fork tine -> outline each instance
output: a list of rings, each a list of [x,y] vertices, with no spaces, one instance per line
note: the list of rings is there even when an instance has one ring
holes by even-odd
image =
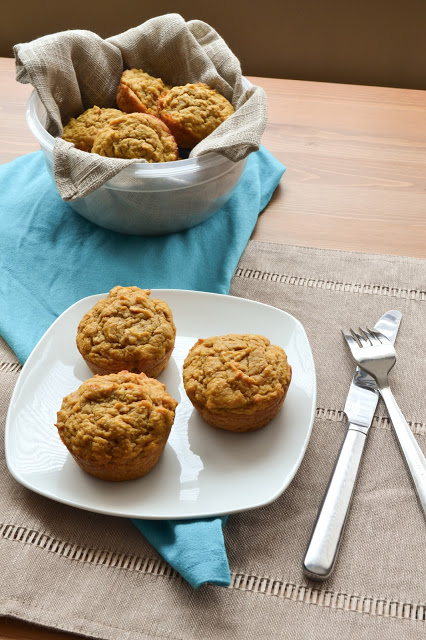
[[[355,354],[356,350],[360,348],[359,345],[352,335],[352,331],[351,329],[345,330],[341,329],[342,333],[350,349],[355,358]]]
[[[370,344],[366,339],[366,337],[364,332],[360,327],[359,330],[361,333],[357,332],[351,328],[348,330],[350,331],[352,336],[355,340],[359,348],[360,347],[365,347],[370,345]]]
[[[366,332],[370,340],[371,340],[372,346],[376,346],[381,343],[380,337],[385,337],[381,333],[367,327]]]
[[[372,329],[374,330],[370,330],[373,335],[375,335],[378,340],[382,343],[387,343],[389,340],[383,333],[376,329]]]
[[[371,341],[369,338],[367,331],[359,327],[359,329],[360,335],[356,333],[357,338],[360,340],[361,344],[362,347],[371,346]]]

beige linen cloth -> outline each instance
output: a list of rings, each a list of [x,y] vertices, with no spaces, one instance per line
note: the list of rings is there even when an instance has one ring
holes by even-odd
[[[426,451],[426,287],[426,260],[321,250],[250,242],[232,281],[231,294],[274,305],[293,314],[305,327],[316,362],[318,389],[316,416],[307,452],[291,485],[273,504],[249,512],[231,515],[224,530],[232,574],[232,584],[228,589],[206,585],[195,592],[159,557],[129,521],[77,510],[36,495],[18,484],[8,475],[1,443],[0,613],[97,638],[132,640],[268,639],[305,640],[355,638],[362,640],[418,640],[425,637],[426,597],[425,522],[383,404],[379,403],[365,450],[354,499],[334,574],[325,584],[307,581],[301,569],[305,549],[346,429],[343,409],[354,369],[339,328],[374,323],[388,309],[398,309],[404,314],[396,345],[399,360],[390,377],[393,391],[420,445]],[[2,425],[20,366],[10,349],[1,347],[0,374]]]
[[[213,151],[220,153],[233,161],[241,160],[258,149],[267,120],[267,101],[265,92],[259,87],[244,88],[240,63],[219,34],[207,24],[198,20],[185,21],[179,14],[167,14],[152,19],[119,35],[104,40],[94,33],[83,30],[71,30],[41,37],[29,43],[18,44],[14,47],[17,81],[34,86],[47,112],[46,128],[54,137],[62,135],[63,127],[71,118],[96,105],[100,107],[113,107],[121,75],[125,68],[139,68],[171,85],[203,82],[215,88],[233,104],[236,112],[191,151],[191,158]],[[54,171],[56,184],[61,197],[67,201],[82,197],[90,193],[136,160],[113,159],[83,152],[57,137],[54,148]]]

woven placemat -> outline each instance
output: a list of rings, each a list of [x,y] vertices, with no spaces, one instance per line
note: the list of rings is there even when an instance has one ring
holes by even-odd
[[[410,640],[424,638],[426,609],[425,523],[383,404],[379,403],[365,451],[360,474],[335,572],[326,583],[314,583],[305,579],[300,564],[345,431],[343,408],[354,370],[340,333],[340,327],[373,323],[388,309],[400,309],[403,319],[397,340],[398,363],[391,375],[391,385],[403,412],[422,448],[426,451],[426,396],[423,387],[426,376],[426,277],[426,260],[323,250],[250,242],[232,281],[231,294],[277,306],[298,318],[306,329],[316,363],[318,389],[316,417],[309,446],[298,473],[285,493],[270,506],[229,517],[225,532],[233,583],[226,589],[207,585],[194,592],[156,553],[127,519],[107,517],[70,508],[36,495],[15,482],[6,471],[3,441],[0,453],[0,471],[3,479],[0,501],[0,614],[98,638],[152,639],[161,638],[170,640],[288,638],[308,640],[316,638],[399,639]],[[8,347],[3,344],[0,350],[0,410],[2,431],[9,399],[21,367]]]

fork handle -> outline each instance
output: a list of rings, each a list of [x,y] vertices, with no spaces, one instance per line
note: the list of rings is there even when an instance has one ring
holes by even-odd
[[[426,459],[404,417],[389,387],[379,387],[380,392],[385,403],[396,433],[400,447],[404,456],[411,475],[423,509],[426,516]]]
[[[314,580],[325,580],[330,576],[336,560],[350,505],[366,438],[366,433],[359,430],[356,425],[349,424],[345,439],[343,443],[311,536],[303,563],[303,569],[306,576]]]

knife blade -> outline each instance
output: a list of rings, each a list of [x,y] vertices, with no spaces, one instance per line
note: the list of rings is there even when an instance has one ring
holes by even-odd
[[[352,497],[364,446],[374,415],[380,395],[375,380],[357,366],[344,407],[344,412],[348,419],[347,431],[309,541],[303,564],[303,569],[306,576],[314,580],[324,580],[329,577],[334,567],[341,541]],[[374,327],[381,332],[394,344],[402,317],[401,311],[391,310],[382,316]]]

